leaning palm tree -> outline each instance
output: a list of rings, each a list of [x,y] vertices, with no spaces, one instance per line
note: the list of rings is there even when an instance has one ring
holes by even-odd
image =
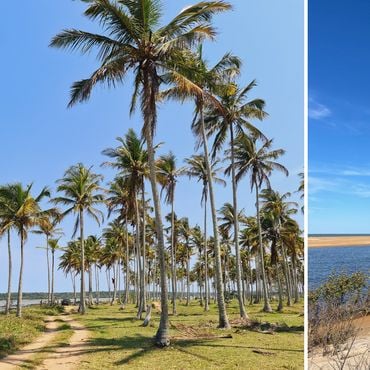
[[[37,197],[32,196],[32,184],[24,188],[20,183],[10,185],[0,188],[0,199],[7,200],[7,213],[8,217],[2,225],[3,230],[7,230],[10,228],[14,228],[20,237],[20,250],[21,254],[20,259],[20,267],[18,285],[17,310],[16,317],[22,317],[23,278],[24,256],[24,246],[30,229],[43,224],[48,215],[52,214],[54,210],[52,209],[43,211],[41,208],[40,203],[44,197],[50,197],[50,191],[44,187]]]
[[[248,100],[248,95],[256,85],[255,79],[244,88],[238,87],[234,82],[228,83],[225,87],[221,89],[220,96],[221,102],[226,113],[221,115],[216,109],[207,110],[205,119],[207,126],[209,136],[214,133],[215,137],[213,147],[213,155],[216,156],[221,150],[229,134],[230,143],[229,146],[230,151],[232,191],[233,195],[234,244],[236,257],[236,278],[240,317],[245,320],[247,316],[243,302],[242,291],[242,281],[241,264],[239,242],[239,224],[238,213],[237,190],[237,185],[235,177],[235,164],[234,141],[235,133],[246,132],[251,132],[264,139],[264,135],[251,123],[251,119],[255,119],[262,120],[267,115],[264,110],[265,102],[261,99]]]
[[[266,312],[272,311],[269,301],[266,276],[264,262],[264,256],[260,215],[259,196],[259,190],[264,183],[270,189],[270,181],[269,177],[274,169],[282,172],[288,177],[288,171],[284,166],[274,161],[286,152],[282,149],[271,150],[272,140],[263,141],[260,147],[257,146],[258,141],[255,137],[240,133],[235,141],[235,166],[237,170],[236,177],[236,182],[239,182],[245,175],[250,174],[251,190],[255,189],[256,197],[256,204],[257,222],[259,238],[260,258],[260,267],[261,271],[264,302],[263,310]],[[227,173],[230,173],[231,167],[227,167]]]
[[[54,37],[51,42],[51,46],[61,48],[80,51],[85,55],[95,48],[99,51],[97,56],[101,65],[89,78],[73,83],[70,107],[78,102],[88,100],[96,83],[105,83],[112,87],[123,82],[126,74],[130,71],[134,73],[134,90],[131,102],[131,113],[133,112],[139,98],[143,121],[143,134],[147,143],[151,185],[155,211],[161,279],[161,319],[155,342],[160,346],[169,346],[168,324],[167,283],[166,277],[165,252],[162,217],[156,178],[156,170],[153,143],[157,120],[157,98],[161,82],[166,82],[175,84],[184,91],[203,96],[202,90],[181,71],[190,68],[188,61],[191,46],[204,39],[211,39],[215,37],[215,31],[211,24],[213,15],[230,9],[231,5],[223,1],[204,1],[185,8],[166,25],[160,26],[162,11],[162,0],[122,0],[118,2],[109,0],[89,0],[85,15],[90,19],[99,21],[104,28],[105,34],[96,34],[74,29],[66,30]]]
[[[203,225],[204,229],[204,236],[205,244],[204,248],[205,268],[205,304],[204,308],[207,312],[209,309],[208,274],[208,266],[207,243],[207,211],[208,189],[208,184],[207,165],[205,156],[202,154],[198,155],[194,155],[187,159],[185,159],[185,163],[187,164],[186,173],[190,178],[196,178],[198,182],[202,182],[203,188],[202,187],[201,206],[204,202],[204,221]],[[220,184],[224,186],[227,185],[225,181],[217,176],[217,174],[221,169],[217,167],[220,160],[216,159],[210,160],[210,170],[212,179],[215,184]]]
[[[175,214],[174,210],[175,202],[175,190],[178,177],[182,175],[185,169],[176,167],[176,157],[171,151],[169,154],[160,156],[157,162],[157,179],[162,188],[161,193],[165,191],[165,202],[171,205],[171,256],[172,278],[172,294],[173,314],[177,315],[176,306],[177,287],[176,270],[176,263],[175,258],[176,254],[175,245]]]
[[[84,315],[86,311],[85,304],[85,282],[84,278],[85,264],[84,237],[84,219],[85,213],[96,221],[99,226],[104,214],[95,206],[103,203],[104,197],[100,184],[102,180],[102,176],[92,172],[91,167],[87,168],[81,163],[67,168],[63,178],[57,181],[58,186],[56,190],[64,195],[53,199],[54,203],[64,205],[67,209],[61,214],[64,217],[72,213],[76,214],[76,219],[74,227],[73,238],[79,229],[80,234],[81,260],[81,266],[80,270],[81,274],[81,284],[79,312]]]

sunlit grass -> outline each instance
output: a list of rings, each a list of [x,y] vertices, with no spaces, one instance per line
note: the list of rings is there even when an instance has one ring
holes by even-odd
[[[0,358],[1,358],[27,344],[32,342],[33,339],[42,333],[45,329],[44,317],[50,315],[57,315],[61,312],[60,308],[48,308],[35,306],[23,309],[23,318],[17,318],[14,312],[7,316],[3,314],[0,314]]]
[[[80,368],[85,369],[110,369],[128,366],[133,369],[149,368],[154,369],[193,369],[197,368],[206,369],[229,369],[233,368],[250,369],[303,369],[303,303],[287,308],[281,313],[274,312],[268,314],[261,312],[261,305],[255,305],[246,307],[251,319],[261,322],[277,323],[283,326],[283,330],[270,335],[235,326],[229,330],[216,329],[218,317],[216,307],[213,303],[206,314],[196,301],[189,307],[179,303],[177,316],[170,316],[171,329],[169,334],[177,339],[173,340],[170,347],[165,349],[157,349],[153,344],[152,340],[159,323],[159,315],[154,313],[150,327],[145,328],[141,326],[142,321],[136,319],[136,309],[130,304],[124,311],[120,311],[118,306],[103,305],[89,310],[87,315],[77,317],[92,333],[89,345],[89,349]],[[202,333],[206,335],[223,336],[230,333],[233,338],[220,338],[202,339],[191,337],[179,339],[184,334],[183,327],[194,327],[197,333]],[[231,320],[238,318],[238,309],[235,301],[228,306],[228,312]],[[175,327],[181,327],[179,332]]]

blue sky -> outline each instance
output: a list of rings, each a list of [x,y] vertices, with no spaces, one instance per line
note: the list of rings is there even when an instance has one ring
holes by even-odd
[[[3,36],[0,66],[2,71],[1,108],[0,118],[1,132],[0,156],[2,160],[0,183],[20,181],[25,184],[33,182],[36,191],[47,185],[55,189],[55,180],[61,177],[66,168],[80,161],[105,175],[107,183],[111,178],[113,173],[99,167],[104,158],[101,154],[101,150],[115,145],[115,138],[124,134],[130,126],[139,131],[142,119],[138,116],[129,119],[128,104],[131,91],[130,78],[126,85],[115,90],[97,88],[89,102],[70,109],[66,108],[71,83],[87,76],[97,65],[93,54],[87,57],[48,48],[51,37],[64,28],[73,27],[91,31],[98,31],[98,27],[83,17],[84,4],[78,1],[58,0],[41,0],[37,2],[23,2],[17,13],[17,20],[10,16],[3,19],[0,30]],[[216,17],[216,23],[219,33],[218,42],[205,44],[204,51],[210,62],[216,62],[226,51],[232,51],[244,60],[243,74],[240,82],[244,85],[256,77],[258,86],[251,98],[260,97],[266,99],[269,118],[258,126],[269,136],[275,138],[275,147],[284,147],[288,153],[280,160],[292,172],[288,180],[281,175],[272,176],[272,186],[282,192],[295,191],[298,183],[297,174],[303,170],[303,3],[295,0],[282,0],[278,2],[267,0],[232,0],[235,11]],[[191,104],[170,103],[160,108],[157,141],[164,141],[162,152],[174,151],[181,165],[184,158],[193,154],[194,140],[190,130],[193,108]],[[43,245],[43,239],[31,234],[26,245],[24,291],[38,291],[45,290],[46,269],[44,251],[34,247]],[[199,184],[183,179],[178,183],[176,212],[181,216],[188,215],[192,224],[202,222],[202,212],[199,204],[201,188]],[[245,208],[247,213],[254,214],[254,201],[249,189],[249,183],[247,179],[240,184],[239,205]],[[174,15],[182,8],[190,4],[189,0],[168,1],[164,1],[165,19]],[[231,199],[230,187],[217,189],[216,198],[218,208]],[[6,276],[6,239],[0,240],[0,276]],[[14,234],[13,239],[14,268],[13,287],[15,291],[18,269],[18,240]],[[71,290],[70,282],[58,271],[56,282],[56,291]],[[68,241],[72,233],[73,218],[69,217],[62,224],[65,234],[61,243]],[[101,230],[93,223],[87,220],[87,234],[99,234]],[[14,4],[4,3],[2,7],[3,14],[14,14]],[[6,290],[6,281],[2,278],[0,282],[0,293]],[[302,218],[299,214],[298,219],[302,225]]]
[[[351,3],[331,0],[324,1],[310,0],[309,5],[309,233],[369,233],[370,169],[369,151],[370,131],[370,76],[369,72],[370,58],[370,2],[358,0]]]

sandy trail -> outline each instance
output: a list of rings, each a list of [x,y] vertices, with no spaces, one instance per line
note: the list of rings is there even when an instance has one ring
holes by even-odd
[[[26,346],[21,350],[13,354],[8,356],[0,361],[0,370],[12,370],[17,369],[21,365],[27,363],[32,357],[36,353],[43,350],[53,339],[57,333],[57,329],[60,324],[56,320],[61,318],[57,316],[50,316],[45,319],[46,324],[46,328],[45,332],[40,336],[32,343]]]
[[[32,357],[36,354],[52,350],[43,361],[41,365],[37,366],[36,369],[43,370],[52,370],[65,369],[63,370],[75,369],[80,362],[87,348],[87,341],[89,337],[89,333],[85,327],[72,318],[67,316],[46,317],[46,332],[39,337],[33,342],[14,354],[7,357],[0,361],[0,370],[13,370],[18,369],[22,365],[32,365]],[[60,320],[69,325],[74,332],[68,342],[68,345],[59,347],[49,346],[58,333],[58,327],[62,324]]]
[[[41,366],[37,367],[37,369],[42,370],[54,370],[65,369],[63,370],[75,369],[80,362],[87,348],[87,341],[89,337],[89,332],[85,328],[85,327],[73,319],[67,317],[63,317],[63,322],[64,321],[71,326],[71,328],[74,332],[71,338],[70,338],[68,346],[59,347],[52,353],[46,358]]]

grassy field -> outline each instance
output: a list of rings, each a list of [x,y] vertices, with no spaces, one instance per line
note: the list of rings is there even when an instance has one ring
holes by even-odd
[[[230,318],[233,323],[232,329],[226,331],[217,329],[217,314],[216,307],[212,304],[210,312],[204,313],[202,308],[194,301],[190,307],[178,304],[178,315],[170,317],[172,340],[171,347],[164,349],[157,349],[153,344],[152,340],[159,322],[159,315],[155,313],[150,327],[145,328],[141,326],[141,321],[134,319],[136,311],[133,306],[128,306],[123,312],[116,306],[101,306],[90,309],[85,317],[76,317],[93,333],[89,343],[90,348],[79,368],[84,369],[110,369],[124,367],[135,369],[149,368],[154,369],[228,369],[238,368],[243,369],[303,369],[303,304],[288,308],[281,313],[276,312],[268,314],[261,312],[261,306],[255,305],[247,307],[251,319],[261,322],[278,323],[278,328],[271,333],[266,330],[270,325],[261,325],[254,329],[243,327],[237,321],[238,311],[235,300],[228,308]],[[232,338],[215,338],[215,336],[224,336],[231,334]],[[258,332],[257,329],[265,331],[265,333]]]
[[[16,318],[15,313],[13,313],[7,316],[0,314],[0,358],[1,358],[27,344],[32,342],[32,340],[43,332],[45,328],[44,317],[50,315],[57,315],[61,312],[61,308],[43,308],[35,306],[36,307],[29,307],[24,309],[22,319]]]

